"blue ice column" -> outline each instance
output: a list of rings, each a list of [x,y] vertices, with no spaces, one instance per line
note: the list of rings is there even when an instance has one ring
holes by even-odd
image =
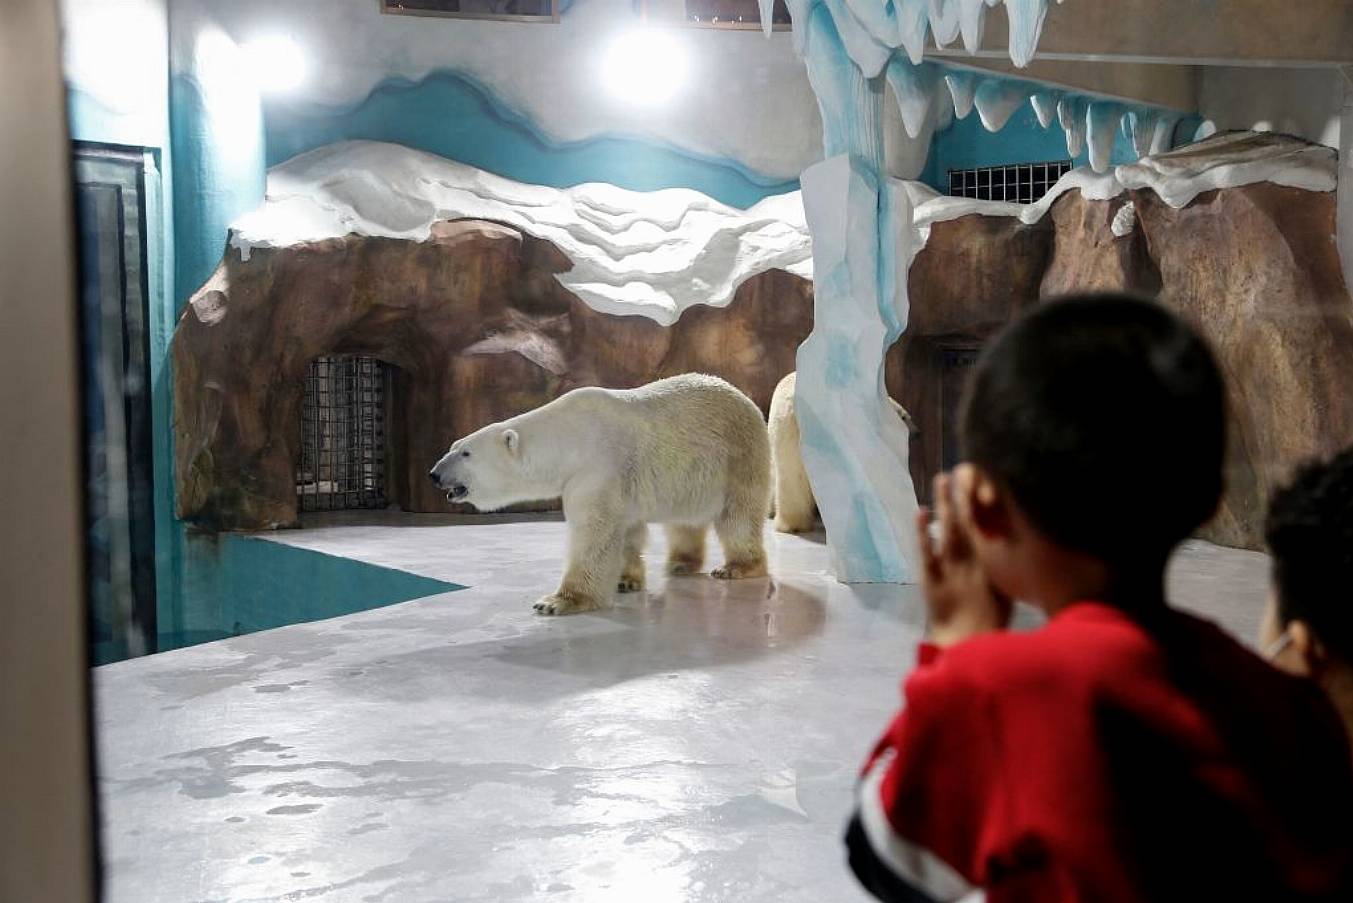
[[[837,578],[844,582],[913,582],[916,578],[915,514],[918,506],[908,467],[908,431],[888,402],[884,382],[884,355],[905,328],[907,315],[906,272],[914,248],[911,205],[900,183],[885,179],[882,132],[883,77],[866,79],[848,55],[827,8],[817,4],[808,18],[805,54],[808,73],[821,110],[827,160],[806,169],[801,178],[808,225],[813,238],[815,328],[798,350],[796,409],[801,432],[801,450],[827,534]]]

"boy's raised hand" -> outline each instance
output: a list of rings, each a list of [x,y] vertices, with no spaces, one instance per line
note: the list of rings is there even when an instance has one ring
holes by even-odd
[[[992,586],[972,543],[973,527],[966,514],[966,506],[959,504],[954,496],[954,479],[948,474],[941,473],[934,480],[935,511],[923,507],[918,514],[917,524],[922,561],[922,586],[928,608],[928,640],[937,646],[947,647],[976,634],[1005,629],[1010,620],[1014,604]]]

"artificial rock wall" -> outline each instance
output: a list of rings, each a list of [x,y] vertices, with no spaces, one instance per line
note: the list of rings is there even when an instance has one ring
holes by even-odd
[[[294,471],[301,444],[300,413],[306,369],[315,357],[343,353],[375,356],[397,367],[391,417],[392,499],[408,511],[446,512],[449,505],[424,476],[452,440],[489,423],[532,409],[577,386],[633,387],[668,375],[697,370],[721,375],[745,391],[765,410],[778,379],[794,368],[794,352],[811,328],[812,283],[781,271],[767,271],[744,282],[727,308],[695,307],[667,328],[644,316],[615,316],[597,312],[559,285],[554,276],[572,265],[553,245],[497,223],[464,220],[440,223],[424,242],[353,235],[281,248],[254,248],[247,263],[231,250],[211,279],[194,295],[179,324],[173,344],[175,464],[178,516],[210,529],[266,529],[298,523]]]
[[[327,354],[372,354],[398,367],[392,424],[393,500],[410,511],[447,511],[447,504],[422,475],[454,438],[585,385],[628,387],[692,369],[722,375],[764,407],[811,327],[813,301],[810,281],[775,269],[745,280],[727,307],[693,306],[669,327],[645,317],[599,313],[554,279],[572,265],[554,244],[482,219],[439,222],[426,242],[355,235],[270,248],[256,246],[246,262],[233,248],[178,323],[173,346],[176,498],[179,516],[210,529],[260,529],[297,523],[294,470],[299,448],[303,377],[310,359]],[[1154,295],[1197,325],[1212,342],[1230,381],[1233,427],[1226,497],[1206,536],[1229,545],[1259,547],[1266,494],[1300,461],[1353,442],[1353,310],[1334,244],[1335,195],[1263,182],[1202,193],[1180,208],[1168,206],[1150,189],[1129,189],[1108,200],[1091,200],[1075,189],[1062,195],[1042,218],[973,214],[935,223],[909,271],[910,317],[907,330],[887,356],[889,391],[911,411],[920,429],[911,449],[911,472],[921,495],[954,447],[953,417],[965,360],[1017,312],[1067,290],[1128,290]]]
[[[910,326],[889,359],[888,387],[916,417],[920,432],[911,467],[921,493],[942,462],[942,445],[952,438],[952,370],[944,355],[977,347],[1020,310],[1067,291],[1121,290],[1153,295],[1195,325],[1210,340],[1228,380],[1232,416],[1226,492],[1216,518],[1203,530],[1203,536],[1226,545],[1261,548],[1263,510],[1272,487],[1287,479],[1296,464],[1353,443],[1353,303],[1342,278],[1334,236],[1335,194],[1262,183],[1205,192],[1180,209],[1167,205],[1150,189],[1130,190],[1109,200],[1088,200],[1077,190],[1062,195],[1043,219],[1026,225],[1016,217],[971,215],[935,224],[910,273],[912,312]],[[1116,235],[1110,226],[1130,202],[1136,223],[1125,235]],[[1165,438],[1186,444],[1188,435]]]

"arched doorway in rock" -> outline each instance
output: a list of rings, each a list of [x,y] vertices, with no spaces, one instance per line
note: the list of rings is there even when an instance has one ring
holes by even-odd
[[[918,430],[912,438],[909,466],[919,501],[923,504],[931,504],[931,485],[935,474],[953,467],[959,460],[958,414],[964,388],[985,340],[974,334],[954,333],[939,335],[904,335],[889,363],[889,387],[912,416]]]
[[[314,358],[308,365],[300,408],[300,447],[294,463],[298,513],[325,511],[386,508],[398,499],[399,475],[393,472],[400,460],[396,449],[400,418],[397,400],[398,368],[372,356],[330,355]]]

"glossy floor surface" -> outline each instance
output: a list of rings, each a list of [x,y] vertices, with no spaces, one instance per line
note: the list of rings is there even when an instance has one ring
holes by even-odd
[[[368,515],[332,517],[274,540],[466,584],[469,589],[321,622],[297,625],[102,667],[95,674],[106,866],[112,903],[203,901],[833,901],[863,900],[845,868],[839,840],[857,766],[898,701],[898,687],[923,624],[918,595],[913,587],[842,586],[829,579],[822,537],[769,536],[774,578],[724,583],[705,577],[665,578],[660,530],[650,546],[648,592],[620,597],[612,610],[556,619],[536,616],[530,603],[555,586],[563,559],[564,525],[556,519]],[[1175,561],[1170,584],[1179,603],[1210,613],[1250,639],[1266,589],[1264,556],[1193,543]]]

